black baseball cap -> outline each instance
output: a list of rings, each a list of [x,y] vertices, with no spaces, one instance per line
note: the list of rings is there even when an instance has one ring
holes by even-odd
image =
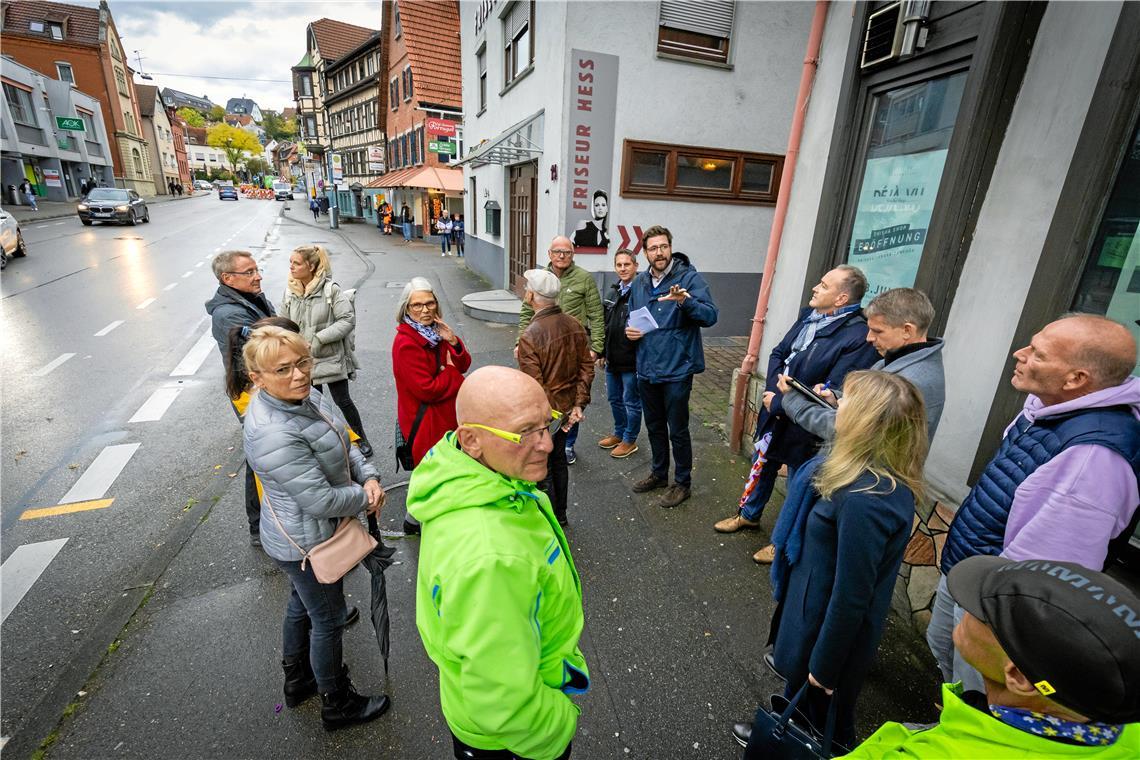
[[[958,562],[948,575],[948,588],[956,603],[990,628],[1008,656],[1042,695],[1094,721],[1110,723],[1140,723],[1140,596],[1108,576],[1073,563],[1032,560],[1016,562],[999,557],[975,556]]]

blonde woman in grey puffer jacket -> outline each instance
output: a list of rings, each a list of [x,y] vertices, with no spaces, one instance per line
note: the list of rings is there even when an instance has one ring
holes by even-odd
[[[263,549],[289,577],[291,592],[284,619],[282,643],[285,703],[292,708],[320,691],[322,723],[329,730],[378,718],[390,706],[387,695],[363,696],[355,691],[344,668],[342,635],[347,620],[342,578],[332,583],[320,582],[304,554],[332,536],[339,517],[357,519],[361,512],[378,515],[386,498],[376,470],[350,442],[346,422],[328,398],[310,385],[313,361],[305,340],[296,333],[272,325],[255,329],[243,350],[243,361],[255,388],[243,421],[243,442],[247,460],[262,484],[261,529]]]
[[[314,363],[311,383],[322,391],[325,386],[351,427],[361,438],[358,444],[361,452],[368,459],[374,452],[368,441],[359,412],[349,393],[349,380],[353,379],[358,366],[354,351],[355,311],[352,295],[332,280],[332,270],[327,251],[319,244],[297,247],[290,256],[290,274],[279,314],[294,320],[301,328],[301,333],[309,343]]]

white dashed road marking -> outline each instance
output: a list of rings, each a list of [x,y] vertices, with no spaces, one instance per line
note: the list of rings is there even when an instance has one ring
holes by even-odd
[[[64,538],[54,540],[23,545],[14,550],[0,568],[0,622],[4,621],[15,608],[50,564],[69,539]]]
[[[106,446],[79,479],[59,502],[62,504],[101,499],[105,494],[139,447],[139,443]]]
[[[135,308],[141,310],[146,308],[158,299],[151,297],[138,304]]]
[[[182,274],[182,278],[186,278],[192,275],[194,270],[190,270]]]
[[[112,322],[96,333],[95,332],[94,337],[102,337],[108,334],[119,326],[120,326],[126,322],[123,320],[117,320]]]
[[[157,389],[128,421],[129,423],[159,421],[183,389],[181,385],[173,385]]]
[[[211,351],[216,350],[217,345],[213,338],[211,331],[207,329],[204,333],[171,373],[172,377],[195,375],[198,370]]]
[[[165,291],[170,291],[177,287],[179,283],[178,282],[174,282],[167,285],[162,289]]]
[[[32,373],[32,377],[41,377],[45,376],[64,363],[75,356],[75,353],[64,353],[46,365]]]

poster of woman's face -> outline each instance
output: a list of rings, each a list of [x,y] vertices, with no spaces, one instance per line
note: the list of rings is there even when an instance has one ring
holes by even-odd
[[[608,195],[606,191],[599,189],[594,191],[590,208],[592,218],[579,221],[571,237],[577,252],[584,253],[606,253],[609,244],[608,225]]]

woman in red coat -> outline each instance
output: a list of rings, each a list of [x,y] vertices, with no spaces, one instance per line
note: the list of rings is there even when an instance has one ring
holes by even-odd
[[[455,400],[471,361],[470,355],[462,342],[442,319],[441,309],[430,281],[422,277],[413,277],[403,290],[397,316],[397,330],[393,345],[393,368],[397,393],[398,424],[403,437],[411,443],[413,463],[417,465],[427,452],[444,434],[457,426]],[[419,525],[407,515],[404,521],[404,533],[419,533]],[[424,414],[413,439],[412,431],[420,406],[424,405]]]

